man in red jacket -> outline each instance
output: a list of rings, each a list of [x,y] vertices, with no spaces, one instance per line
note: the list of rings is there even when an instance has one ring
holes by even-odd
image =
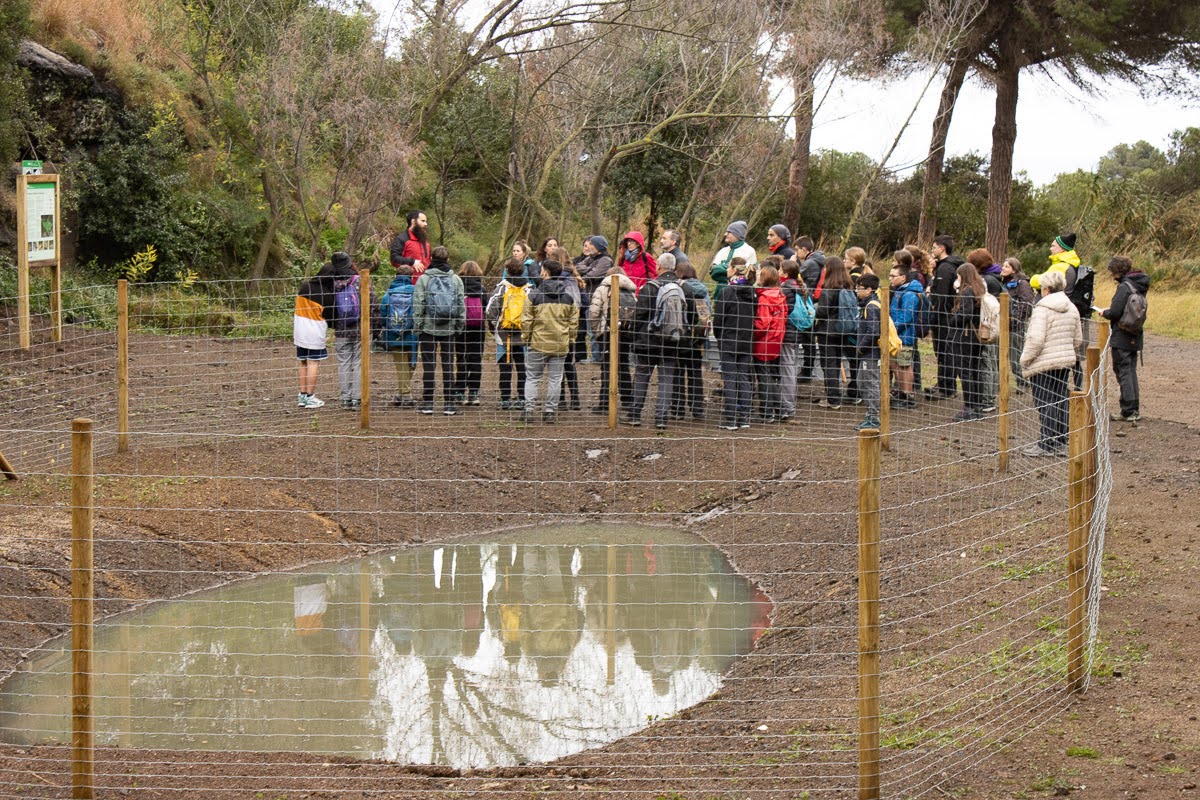
[[[412,266],[414,270],[414,282],[420,276],[431,261],[430,252],[427,236],[427,218],[425,213],[420,211],[410,211],[406,217],[408,225],[406,231],[393,238],[390,247],[390,261],[394,268],[404,264]]]

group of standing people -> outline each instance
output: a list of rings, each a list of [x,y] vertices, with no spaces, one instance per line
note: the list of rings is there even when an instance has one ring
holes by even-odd
[[[963,405],[954,420],[968,422],[994,411],[998,388],[999,295],[1010,294],[1010,366],[1019,392],[1030,386],[1042,422],[1040,439],[1024,451],[1031,456],[1059,454],[1066,439],[1066,400],[1072,379],[1078,388],[1093,312],[1113,321],[1113,363],[1121,388],[1120,421],[1139,419],[1136,353],[1141,350],[1149,278],[1120,255],[1107,268],[1119,285],[1109,309],[1093,307],[1091,270],[1080,263],[1073,233],[1055,237],[1048,270],[1027,279],[1014,257],[997,264],[987,250],[977,248],[961,259],[950,236],[937,236],[929,253],[914,245],[895,252],[886,278],[891,291],[890,386],[879,386],[880,280],[861,247],[828,258],[807,235],[794,238],[785,225],[772,225],[766,236],[769,252],[760,261],[743,220],[730,223],[704,282],[683,251],[679,232],[666,229],[658,239],[659,256],[650,252],[640,231],[629,231],[612,252],[604,235],[586,237],[576,258],[549,237],[536,252],[518,240],[494,290],[485,291],[481,267],[471,260],[452,270],[445,247],[429,247],[424,213],[411,212],[407,229],[393,240],[390,256],[397,275],[379,299],[370,298],[378,348],[391,354],[398,384],[393,404],[433,414],[437,368],[442,371],[442,411],[449,416],[480,401],[482,366],[489,339],[495,344],[500,408],[521,411],[521,421],[553,423],[561,407],[582,409],[578,363],[599,363],[600,390],[592,412],[608,413],[610,361],[615,358],[621,423],[640,426],[652,378],[658,373],[652,421],[660,430],[676,419],[706,420],[704,372],[717,370],[721,379],[721,428],[732,430],[797,418],[797,386],[822,378],[811,400],[822,408],[866,404],[860,428],[879,426],[880,390],[890,391],[895,409],[962,395]],[[342,406],[353,409],[360,402],[358,320],[345,296],[358,290],[348,255],[338,252],[318,275],[303,284],[296,301],[295,341],[300,368],[299,407],[324,405],[314,394],[317,362],[327,357],[325,323],[334,328]],[[931,338],[935,371],[923,392],[920,339]],[[618,352],[610,352],[608,331],[615,304],[620,331]],[[422,364],[419,398],[410,397],[417,358]]]

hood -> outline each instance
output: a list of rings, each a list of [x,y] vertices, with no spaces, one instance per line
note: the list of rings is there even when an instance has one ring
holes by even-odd
[[[644,236],[638,231],[634,230],[626,233],[620,243],[622,251],[624,248],[625,241],[632,240],[636,243],[641,251],[645,252]]]
[[[997,264],[993,264],[988,267],[980,272],[981,275],[993,275],[1000,276],[1002,271],[1001,266]]]
[[[909,292],[919,294],[924,294],[924,288],[920,281],[916,279],[911,279],[900,286],[897,292]]]
[[[413,280],[412,276],[404,275],[396,275],[393,279],[387,290],[396,289],[405,286],[413,286]]]
[[[501,281],[501,284],[506,284],[515,287],[522,287],[526,285],[529,279],[523,276],[516,277],[507,277]]]
[[[964,259],[957,255],[950,255],[936,263],[939,265],[946,264],[952,265],[955,269],[965,263],[966,263]]]
[[[450,264],[446,261],[436,260],[432,260],[428,266],[427,270],[439,270],[447,272],[451,271]]]
[[[464,285],[464,291],[477,291],[482,289],[482,279],[477,276],[465,276],[460,278]]]
[[[1052,266],[1065,265],[1064,268],[1069,267],[1078,267],[1081,262],[1079,257],[1075,250],[1070,250],[1050,255],[1049,259]]]
[[[637,291],[637,285],[625,274],[624,270],[618,268],[617,274],[618,276],[618,285],[621,290]],[[603,282],[607,286],[612,276],[606,275]]]
[[[1150,286],[1150,280],[1147,274],[1139,270],[1135,270],[1130,272],[1125,276],[1124,280],[1131,282],[1136,290],[1142,294],[1146,294]]]
[[[756,287],[756,293],[759,298],[766,298],[770,301],[774,301],[777,299],[780,301],[785,300],[779,287]]]
[[[811,252],[805,262],[811,261],[817,264],[819,267],[824,268],[826,260],[826,255],[819,249]]]
[[[560,277],[549,278],[541,282],[539,289],[548,302],[568,303],[573,304],[573,299],[568,292],[566,282]]]
[[[1040,308],[1045,308],[1050,311],[1056,313],[1067,313],[1070,309],[1074,307],[1069,297],[1063,291],[1054,292],[1040,299],[1036,306]]]
[[[731,297],[743,302],[755,302],[757,297],[755,287],[748,284],[728,284],[722,290],[720,294],[723,295],[727,292],[731,292]]]

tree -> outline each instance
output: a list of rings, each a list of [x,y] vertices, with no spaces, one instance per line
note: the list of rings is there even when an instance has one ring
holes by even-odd
[[[29,8],[26,0],[6,0],[0,3],[0,162],[8,163],[17,156],[22,127],[20,109],[24,104],[26,82],[23,71],[17,63],[17,59],[20,43],[29,30]]]

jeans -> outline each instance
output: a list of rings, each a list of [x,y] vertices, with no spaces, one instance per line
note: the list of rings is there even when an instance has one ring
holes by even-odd
[[[1076,363],[1073,370],[1074,387],[1076,391],[1082,390],[1084,379],[1084,371],[1086,363],[1086,354],[1092,340],[1092,331],[1096,322],[1090,318],[1081,318],[1082,342],[1076,350]]]
[[[798,368],[799,344],[785,342],[782,346],[778,362],[779,366],[779,392],[780,412],[783,416],[790,417],[796,416],[796,385]]]
[[[338,366],[339,396],[341,400],[361,400],[361,387],[362,361],[361,340],[358,336],[353,338],[336,336],[334,343],[334,349],[337,359]]]
[[[440,354],[443,402],[447,405],[452,405],[452,396],[455,380],[454,364],[456,344],[452,336],[436,336],[422,332],[419,336],[419,346],[422,365],[422,374],[423,388],[422,401],[425,406],[432,406],[434,399],[436,365]]]
[[[725,424],[748,425],[750,421],[753,381],[752,377],[753,361],[751,354],[740,354],[721,352],[721,370],[724,387],[724,420]]]
[[[1137,364],[1138,352],[1129,350],[1113,348],[1111,350],[1113,369],[1119,384],[1120,392],[1120,411],[1123,416],[1140,413],[1140,397],[1137,373]]]
[[[1010,331],[1009,350],[1009,360],[1011,373],[1015,386],[1020,389],[1025,388],[1028,383],[1024,376],[1020,361],[1021,353],[1023,349],[1025,337],[1025,329],[1023,325]]]
[[[1040,423],[1040,437],[1039,444],[1044,450],[1058,451],[1066,447],[1068,440],[1069,412],[1069,396],[1068,387],[1072,371],[1069,367],[1035,374],[1029,377],[1034,403],[1039,415]]]
[[[702,373],[703,352],[701,343],[697,342],[690,346],[683,347],[680,351],[674,384],[671,412],[673,417],[681,418],[689,413],[696,420],[704,418],[703,378]]]
[[[652,372],[658,368],[658,383],[655,410],[655,424],[665,423],[668,417],[671,401],[676,369],[676,360],[674,356],[662,355],[656,362],[638,354],[636,361],[632,402],[628,413],[635,419],[640,419],[648,391]]]
[[[864,358],[858,361],[858,385],[866,407],[866,415],[876,420],[879,418],[881,401],[880,396],[881,376],[880,372],[881,368],[879,358],[871,359]]]
[[[540,385],[543,375],[548,372],[548,377],[544,408],[545,412],[557,412],[562,386],[566,356],[548,354],[530,347],[525,351],[525,380],[524,389],[525,411],[534,414],[537,405]]]
[[[504,357],[498,362],[500,398],[502,402],[508,401],[519,395],[525,382],[525,349],[521,344],[519,336],[505,337]],[[514,392],[513,381],[514,373],[516,378],[516,391]]]
[[[618,348],[618,401],[621,407],[628,408],[632,402],[633,396],[633,384],[630,371],[630,353],[629,346],[625,341],[621,341]],[[597,407],[608,409],[610,387],[609,374],[610,369],[609,358],[609,339],[606,335],[600,338],[599,360],[601,373],[600,390]]]
[[[777,419],[779,412],[779,376],[780,372],[778,359],[766,361],[754,359],[753,368],[757,386],[758,412],[760,417],[765,420]]]
[[[470,392],[478,394],[481,386],[482,362],[486,330],[482,328],[466,328],[456,339],[457,346],[455,376],[455,391],[464,397]]]
[[[980,384],[982,395],[982,407],[995,406],[997,402],[999,387],[999,343],[983,344],[981,343],[980,352]]]

